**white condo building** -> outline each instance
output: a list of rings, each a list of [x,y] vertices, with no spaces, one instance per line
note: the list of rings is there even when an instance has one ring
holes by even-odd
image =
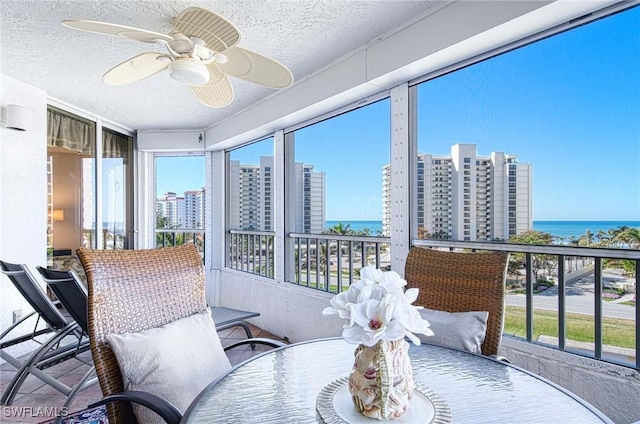
[[[186,191],[183,196],[177,196],[175,192],[167,192],[163,196],[156,199],[157,210],[157,214],[167,220],[167,226],[170,228],[178,228],[199,229],[204,228],[205,220],[205,215],[206,193],[204,188],[198,190]]]
[[[427,232],[433,237],[460,240],[505,240],[513,235],[532,229],[532,164],[517,162],[517,157],[499,152],[492,152],[490,156],[477,156],[475,144],[454,144],[451,149],[451,156],[438,156],[430,154],[418,154],[417,171],[417,226],[419,230]],[[391,173],[390,164],[383,167],[383,234],[388,237],[391,232],[391,201],[389,191]]]
[[[245,165],[235,161],[229,161],[229,222],[230,228],[246,230],[275,231],[274,200],[274,161],[272,156],[260,156],[260,165]],[[312,232],[319,233],[324,229],[325,217],[325,173],[313,171],[313,166],[295,162],[295,227],[294,232]]]
[[[205,215],[206,193],[205,189],[203,187],[202,189],[189,191],[184,192],[184,208],[185,212],[184,223],[184,228],[196,229],[205,228]]]
[[[161,197],[157,198],[156,202],[157,214],[159,216],[166,219],[166,224],[168,228],[180,228],[184,226],[184,197],[178,197],[175,192],[167,192]]]

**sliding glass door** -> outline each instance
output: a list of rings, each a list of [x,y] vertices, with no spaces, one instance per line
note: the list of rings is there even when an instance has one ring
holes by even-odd
[[[50,106],[48,112],[47,182],[48,186],[48,252],[51,266],[56,258],[72,256],[78,247],[110,249],[132,248],[133,184],[133,137],[99,125],[96,121]]]
[[[102,165],[101,169],[102,181],[102,225],[103,237],[102,244],[104,249],[122,249],[133,248],[132,202],[133,194],[133,178],[132,153],[133,138],[109,129],[102,129]]]

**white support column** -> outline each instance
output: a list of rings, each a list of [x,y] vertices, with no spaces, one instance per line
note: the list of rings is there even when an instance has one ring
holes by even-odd
[[[103,208],[101,204],[105,198],[103,194],[103,159],[102,120],[97,118],[96,123],[96,135],[95,158],[95,196],[93,200],[93,206],[96,210],[94,215],[96,236],[95,238],[96,244],[93,248],[100,249],[104,248],[103,217]],[[81,217],[82,222],[83,217]]]
[[[211,194],[207,197],[205,214],[208,218],[205,233],[206,244],[205,249],[205,266],[207,274],[207,301],[209,305],[217,305],[221,297],[219,281],[222,269],[225,265],[226,239],[226,195],[225,191],[226,175],[226,151],[215,151],[206,154],[206,192]]]
[[[275,281],[280,282],[284,282],[286,277],[285,266],[285,248],[288,242],[288,238],[286,232],[288,227],[285,223],[285,180],[286,167],[285,162],[285,138],[283,130],[277,130],[274,135],[274,171],[275,205],[272,205],[275,209]]]
[[[404,265],[410,246],[411,234],[410,230],[411,212],[410,208],[411,178],[410,166],[411,150],[409,140],[409,95],[408,84],[404,83],[391,89],[391,191],[391,268],[400,274],[404,275]]]
[[[134,248],[139,249],[155,248],[155,231],[156,207],[155,172],[155,157],[153,152],[145,152],[136,150],[136,178],[137,186],[135,194],[136,198],[136,215],[134,228],[135,232]]]

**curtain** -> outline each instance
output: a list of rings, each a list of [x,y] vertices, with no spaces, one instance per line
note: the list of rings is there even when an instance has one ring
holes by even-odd
[[[95,144],[95,124],[86,122],[72,117],[53,109],[48,108],[47,133],[47,138],[48,146],[57,147],[62,147],[79,153],[84,156],[93,156],[93,151]]]
[[[103,158],[122,158],[125,166],[128,164],[129,158],[129,153],[130,137],[125,135],[114,132],[109,130],[103,129],[102,133],[103,153]]]

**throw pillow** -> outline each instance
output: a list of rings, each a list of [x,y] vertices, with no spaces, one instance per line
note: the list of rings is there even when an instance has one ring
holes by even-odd
[[[488,311],[477,311],[452,313],[424,308],[419,311],[423,319],[425,319],[430,322],[430,327],[434,334],[433,336],[418,335],[421,341],[464,350],[474,353],[481,353],[481,347],[485,338],[488,315]]]
[[[171,403],[184,413],[189,405],[202,390],[217,377],[232,367],[223,349],[212,319],[208,309],[200,313],[170,323],[166,325],[137,333],[113,334],[106,337],[116,357],[124,382],[124,390],[135,390],[148,392],[156,395]],[[133,403],[134,412],[139,423],[165,423],[157,414],[145,407]]]

